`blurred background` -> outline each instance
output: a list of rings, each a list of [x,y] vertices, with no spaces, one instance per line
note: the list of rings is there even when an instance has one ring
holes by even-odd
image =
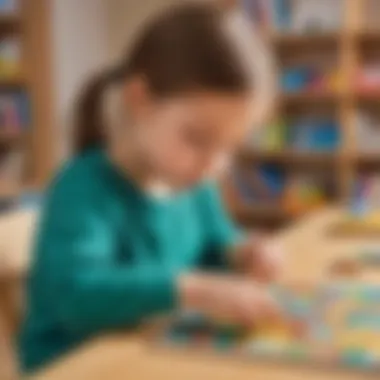
[[[255,1],[247,0],[242,2],[243,11],[250,16],[274,51],[278,69],[278,80],[280,92],[272,119],[259,134],[252,135],[246,149],[241,152],[241,161],[234,173],[234,187],[230,192],[231,203],[239,220],[249,224],[281,227],[316,209],[328,207],[349,201],[354,206],[376,209],[377,189],[380,183],[377,171],[380,162],[379,127],[380,33],[376,29],[380,12],[380,2],[375,0],[333,0]],[[374,214],[373,219],[379,223],[379,215]],[[365,205],[361,200],[366,199]]]
[[[348,199],[362,189],[368,194],[377,188],[376,166],[380,159],[380,130],[377,126],[380,119],[377,109],[380,86],[380,34],[375,29],[380,12],[380,3],[375,0],[282,0],[275,1],[233,0],[224,2],[243,10],[272,49],[277,63],[279,94],[271,118],[258,132],[248,136],[245,146],[238,154],[236,166],[224,187],[228,204],[239,221],[253,226],[279,228],[313,210],[335,204]],[[92,73],[117,59],[133,39],[146,18],[176,1],[170,0],[146,0],[142,2],[130,0],[59,0],[53,1],[1,0],[0,5],[0,29],[1,33],[0,56],[0,202],[2,211],[38,202],[43,188],[55,167],[70,155],[72,106],[79,88]],[[349,4],[361,11],[350,11]]]
[[[380,229],[380,107],[380,0],[243,0],[224,2],[242,9],[273,50],[277,65],[279,94],[269,121],[257,132],[250,135],[237,156],[236,164],[229,176],[222,184],[227,205],[238,222],[246,226],[276,230],[283,228],[316,210],[346,204],[353,216],[359,216]],[[92,73],[118,58],[149,16],[176,0],[0,0],[0,285],[0,311],[6,331],[13,331],[17,323],[17,312],[12,304],[17,287],[13,286],[27,271],[29,239],[45,186],[55,168],[71,154],[71,133],[72,105],[79,88]]]

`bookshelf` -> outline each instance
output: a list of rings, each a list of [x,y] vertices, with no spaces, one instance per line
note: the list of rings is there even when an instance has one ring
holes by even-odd
[[[50,39],[51,33],[49,22],[51,18],[48,0],[0,0],[0,203],[15,202],[22,193],[42,187],[48,177],[54,165],[53,126],[53,106],[52,101],[50,49],[51,43]]]
[[[363,108],[373,109],[378,115],[377,122],[380,136],[380,113],[377,109],[380,104],[380,82],[369,89],[361,89],[357,82],[358,73],[364,66],[371,55],[376,55],[380,79],[380,27],[376,27],[376,21],[380,15],[380,1],[368,0],[341,0],[340,11],[340,20],[336,27],[307,32],[290,24],[287,28],[278,28],[272,20],[265,19],[265,25],[260,24],[259,28],[274,51],[280,73],[279,79],[283,80],[281,75],[290,58],[295,63],[300,52],[309,57],[309,63],[323,55],[333,55],[336,63],[335,71],[339,74],[339,84],[333,89],[300,89],[296,91],[284,91],[282,83],[275,117],[286,118],[309,113],[330,113],[339,127],[339,141],[334,148],[318,150],[306,149],[298,150],[292,146],[286,146],[267,149],[248,143],[237,156],[237,167],[251,165],[254,171],[260,165],[268,164],[283,168],[287,174],[301,166],[308,175],[325,171],[334,181],[334,193],[318,206],[323,207],[347,202],[350,198],[356,178],[364,173],[376,173],[380,168],[380,137],[378,147],[368,151],[359,148],[359,138],[357,134],[358,114]],[[297,212],[291,211],[282,197],[276,201],[248,200],[237,190],[236,180],[230,178],[224,185],[226,197],[231,210],[238,220],[249,224],[274,226],[286,224],[316,208],[315,206]],[[248,13],[247,8],[252,6],[254,0],[243,0],[236,3]],[[277,0],[261,2],[267,7]],[[320,5],[324,2],[332,7],[335,2],[323,0]],[[303,0],[303,7],[310,0]],[[373,17],[372,25],[367,19]],[[377,17],[373,14],[377,6]]]

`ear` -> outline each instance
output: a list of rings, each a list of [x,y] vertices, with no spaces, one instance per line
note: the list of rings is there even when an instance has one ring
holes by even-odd
[[[143,116],[150,108],[152,103],[153,97],[150,90],[147,82],[143,76],[137,76],[130,79],[126,84],[124,90],[124,98],[127,106],[128,112],[131,118],[136,121],[140,120]]]

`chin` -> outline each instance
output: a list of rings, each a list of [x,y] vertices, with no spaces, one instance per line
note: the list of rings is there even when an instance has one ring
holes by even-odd
[[[193,179],[195,180],[190,180],[186,181],[186,183],[181,187],[184,189],[190,189],[195,187],[200,184],[203,180],[201,179]]]
[[[173,190],[177,192],[183,191],[194,188],[205,180],[205,178],[201,177],[202,178],[196,177],[198,178],[187,178],[177,179],[169,182],[172,184],[170,185]]]

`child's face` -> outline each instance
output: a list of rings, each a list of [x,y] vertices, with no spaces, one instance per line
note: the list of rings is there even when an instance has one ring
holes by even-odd
[[[191,96],[161,101],[147,101],[144,106],[137,107],[134,113],[138,138],[136,140],[146,164],[159,179],[175,189],[183,189],[194,185],[206,178],[214,176],[228,165],[232,154],[241,141],[249,125],[249,115],[252,102],[250,97],[209,93],[199,93]]]

